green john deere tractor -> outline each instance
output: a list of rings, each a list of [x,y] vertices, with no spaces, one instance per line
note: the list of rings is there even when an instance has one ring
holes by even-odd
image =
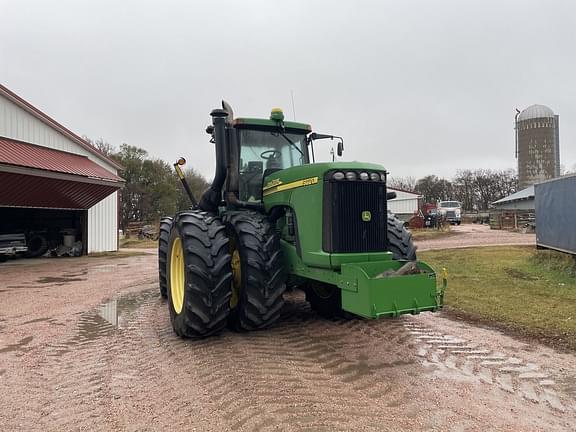
[[[216,173],[211,186],[197,203],[186,182],[181,167],[186,162],[181,158],[174,166],[192,202],[192,208],[161,220],[159,246],[160,295],[167,297],[172,325],[177,334],[184,337],[205,337],[219,332],[227,325],[241,332],[268,327],[279,318],[284,303],[283,295],[287,287],[303,289],[312,309],[325,316],[336,316],[348,313],[367,318],[393,317],[403,314],[437,310],[442,306],[445,282],[438,288],[435,271],[424,263],[416,261],[416,252],[411,236],[400,220],[387,211],[387,200],[396,196],[386,188],[386,170],[378,164],[351,162],[314,163],[314,141],[321,139],[336,140],[338,156],[342,156],[343,140],[339,137],[314,133],[309,125],[285,120],[281,110],[274,108],[269,119],[235,118],[229,104],[222,102],[223,108],[211,111],[212,123],[207,129],[216,150]]]

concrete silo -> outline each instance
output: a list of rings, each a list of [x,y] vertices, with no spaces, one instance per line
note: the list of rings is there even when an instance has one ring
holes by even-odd
[[[560,176],[559,143],[559,118],[550,108],[543,105],[533,105],[520,112],[516,117],[516,154],[518,161],[519,191],[535,183]]]

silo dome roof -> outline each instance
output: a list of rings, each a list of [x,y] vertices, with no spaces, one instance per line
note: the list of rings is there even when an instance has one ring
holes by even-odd
[[[554,112],[549,107],[542,105],[535,104],[525,109],[519,114],[518,121],[520,121],[538,118],[545,118],[554,117]]]

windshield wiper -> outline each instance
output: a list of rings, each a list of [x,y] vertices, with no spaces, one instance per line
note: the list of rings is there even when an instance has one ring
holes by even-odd
[[[304,154],[300,148],[287,136],[282,132],[277,132],[276,134],[281,135],[284,139],[300,153],[303,158],[304,156]],[[276,133],[272,132],[270,133],[274,136],[275,134]]]

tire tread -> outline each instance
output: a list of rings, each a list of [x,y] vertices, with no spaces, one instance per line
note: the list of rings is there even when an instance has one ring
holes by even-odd
[[[241,331],[256,330],[268,327],[278,320],[284,303],[283,294],[286,288],[286,275],[280,247],[280,238],[274,226],[265,215],[251,211],[235,211],[225,214],[224,220],[229,232],[236,237],[241,257],[242,267],[242,284],[239,303],[237,307],[231,311],[230,323],[233,328]]]
[[[388,213],[387,218],[388,248],[393,254],[393,258],[396,260],[416,261],[416,247],[413,242],[412,233],[405,228],[403,222],[392,213]]]
[[[177,234],[170,234],[180,236],[184,252],[185,268],[185,291],[183,308],[181,314],[176,314],[170,300],[169,302],[172,322],[174,330],[179,336],[191,338],[201,338],[217,334],[225,328],[230,308],[231,285],[232,277],[228,247],[228,239],[223,225],[220,218],[199,210],[189,210],[179,213],[176,217],[172,226],[172,231],[177,230]],[[170,289],[167,294],[170,298]]]

